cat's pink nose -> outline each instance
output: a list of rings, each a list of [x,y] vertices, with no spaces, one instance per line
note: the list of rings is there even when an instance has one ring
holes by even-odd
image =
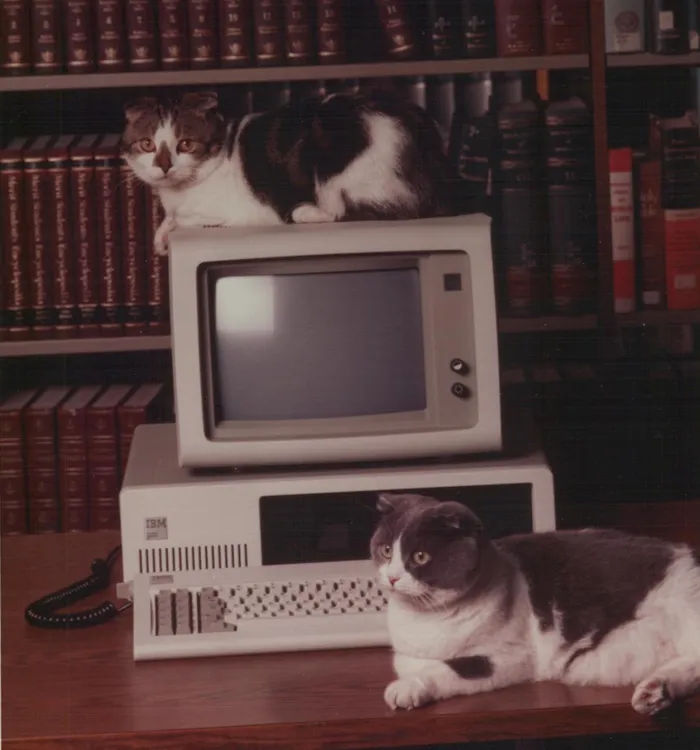
[[[388,579],[390,586],[392,586],[392,588],[399,579],[399,577],[391,576],[389,576]]]

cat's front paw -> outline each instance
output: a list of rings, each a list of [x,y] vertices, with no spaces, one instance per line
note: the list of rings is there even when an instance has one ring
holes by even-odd
[[[391,710],[403,709],[410,710],[424,705],[432,701],[433,697],[425,682],[418,677],[413,676],[396,680],[388,685],[385,691],[384,696],[385,701]]]
[[[652,677],[640,683],[635,689],[631,703],[634,709],[641,714],[648,715],[654,715],[668,708],[673,703],[673,698],[665,681]]]
[[[334,217],[327,213],[317,206],[310,203],[306,203],[298,206],[292,211],[292,220],[295,224],[316,223],[325,223],[334,221]]]
[[[156,236],[154,239],[153,248],[155,254],[160,256],[167,255],[169,250],[168,237],[169,235],[165,234],[160,237]]]

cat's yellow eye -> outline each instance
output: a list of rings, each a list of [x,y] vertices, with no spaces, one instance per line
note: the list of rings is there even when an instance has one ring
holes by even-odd
[[[195,145],[194,141],[187,139],[183,139],[178,142],[178,151],[188,153],[194,150]]]
[[[392,554],[392,549],[391,545],[385,544],[380,549],[380,553],[384,558],[389,559],[391,558]]]
[[[429,554],[421,550],[415,552],[412,556],[413,561],[420,566],[427,564],[431,558]]]
[[[139,146],[143,152],[154,152],[156,149],[155,144],[153,140],[149,138],[144,138],[139,141]]]

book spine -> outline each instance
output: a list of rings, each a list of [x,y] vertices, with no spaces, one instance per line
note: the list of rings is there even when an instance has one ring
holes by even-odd
[[[493,0],[462,0],[461,7],[462,27],[463,31],[462,52],[464,57],[472,59],[493,57],[496,53],[496,21]]]
[[[4,0],[0,5],[0,71],[2,75],[25,75],[31,72],[31,61],[30,0]]]
[[[122,223],[122,283],[124,307],[124,325],[126,334],[137,335],[144,333],[146,329],[146,313],[147,307],[145,270],[146,260],[144,233],[145,215],[144,190],[142,185],[135,177],[130,167],[123,160],[120,171]]]
[[[214,0],[189,0],[189,31],[190,65],[191,69],[207,69],[217,67],[217,36],[216,23],[217,9]]]
[[[26,478],[26,456],[23,420],[21,412],[17,410],[3,414],[0,426],[0,535],[5,536],[28,534],[27,518],[28,508]]]
[[[76,413],[63,413],[59,411],[58,420],[59,485],[61,502],[62,532],[89,531],[89,520],[88,509],[89,499],[88,476],[88,465],[85,412],[82,410]]]
[[[131,446],[136,428],[148,421],[147,407],[131,407],[123,404],[118,409],[118,426],[119,440],[120,472],[122,477],[125,475]]]
[[[607,53],[632,53],[645,51],[646,41],[646,0],[605,0],[605,27],[606,49]]]
[[[452,59],[459,56],[461,31],[459,24],[460,19],[455,7],[455,3],[448,0],[426,0],[425,15],[423,22],[429,56],[435,59]]]
[[[639,167],[639,193],[641,236],[641,300],[645,309],[666,309],[665,252],[665,238],[664,215],[661,205],[662,175],[661,161],[657,159],[650,159],[642,162]]]
[[[55,418],[52,411],[27,414],[27,467],[29,511],[29,530],[31,534],[56,533],[60,531],[60,511],[58,489],[57,452],[55,430]]]
[[[91,6],[91,0],[65,0],[64,21],[67,69],[69,73],[81,74],[92,72],[96,69]]]
[[[543,47],[542,40],[539,0],[495,0],[495,8],[497,47],[498,56],[502,57],[521,56],[534,56],[541,55]]]
[[[51,74],[61,72],[63,68],[64,60],[61,35],[61,25],[59,9],[59,0],[34,0],[32,7],[31,27],[32,31],[32,59],[34,72],[42,74]]]
[[[255,57],[258,65],[271,66],[283,65],[285,61],[285,39],[283,10],[279,0],[258,0],[253,4],[254,18],[254,35]]]
[[[314,63],[314,43],[309,0],[284,0],[285,22],[286,57],[288,64],[299,65],[308,65]]]
[[[189,64],[189,55],[187,21],[187,0],[159,0],[158,7],[158,25],[161,42],[161,54],[160,61],[162,70],[178,70],[187,68]]]
[[[695,0],[689,0],[689,47],[690,51],[696,51],[700,49],[700,4]]]
[[[74,247],[76,254],[76,294],[79,318],[78,329],[81,336],[90,337],[99,335],[99,290],[97,266],[96,227],[96,214],[94,160],[92,155],[71,159],[71,193],[74,222]]]
[[[375,0],[381,26],[385,40],[385,49],[388,56],[392,59],[409,59],[415,56],[417,51],[412,24],[409,4],[404,0]]]
[[[155,6],[151,0],[126,0],[127,55],[129,64],[129,69],[135,71],[149,71],[156,70],[158,66],[158,56],[156,34]]]
[[[95,29],[97,41],[97,66],[100,71],[109,72],[124,72],[127,68],[125,42],[126,34],[124,8],[124,0],[97,0],[95,8]]]
[[[24,232],[24,209],[23,170],[21,156],[0,160],[0,208],[2,212],[2,246],[3,252],[2,275],[3,282],[2,299],[3,320],[2,337],[11,340],[24,340],[29,338],[31,317],[29,299],[28,268]]]
[[[689,208],[685,209],[664,209],[664,228],[666,255],[667,305],[669,310],[695,309],[700,308],[700,208]]]
[[[542,0],[542,12],[544,44],[544,50],[546,55],[565,54],[583,54],[588,52],[588,0]]]
[[[150,242],[148,246],[149,272],[148,281],[149,331],[153,335],[168,334],[170,330],[169,319],[169,295],[168,256],[155,253]],[[146,224],[149,237],[153,237],[164,217],[164,212],[159,197],[155,191],[149,190],[146,197]]]
[[[316,0],[317,22],[317,34],[318,54],[321,64],[340,64],[347,61],[347,47],[344,29],[344,20],[342,0]]]
[[[99,252],[100,271],[99,275],[100,291],[99,296],[101,309],[100,324],[100,332],[104,335],[119,335],[123,333],[122,318],[122,306],[121,245],[119,239],[118,205],[117,201],[119,158],[116,150],[114,155],[101,157],[95,161],[95,172],[97,207],[96,213],[97,225],[97,244]]]
[[[649,0],[650,26],[650,51],[659,54],[684,54],[689,52],[689,9],[687,0]]]
[[[633,312],[635,308],[635,251],[633,177],[632,172],[632,152],[629,147],[609,150],[611,224],[613,267],[614,307],[616,313],[621,314]]]
[[[54,264],[48,256],[47,231],[48,227],[47,204],[47,165],[42,155],[39,154],[25,161],[24,171],[26,238],[29,256],[29,299],[33,314],[33,322],[32,333],[34,337],[43,338],[51,336],[55,322],[53,309],[51,276]]]
[[[252,0],[219,0],[219,39],[220,59],[221,67],[230,68],[250,65],[252,57]]]
[[[87,418],[89,522],[90,530],[119,529],[119,444],[117,439],[116,409],[89,410]]]

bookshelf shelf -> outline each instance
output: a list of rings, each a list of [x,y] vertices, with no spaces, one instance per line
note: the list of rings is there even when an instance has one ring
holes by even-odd
[[[631,313],[617,316],[617,321],[620,326],[625,327],[635,327],[664,325],[700,324],[700,310],[696,309],[694,310],[674,310],[668,311],[662,310],[658,311],[654,310]]]
[[[171,340],[169,335],[149,336],[127,336],[121,337],[48,340],[40,340],[9,342],[0,342],[0,358],[13,357],[59,355],[90,354],[138,351],[168,350],[171,345]]]
[[[353,63],[338,65],[327,65],[243,68],[170,71],[44,75],[32,75],[0,78],[0,92],[19,92],[164,86],[179,86],[304,81],[324,79],[367,78],[461,74],[481,72],[496,72],[587,68],[589,64],[589,55],[584,54],[507,58],[461,59],[440,61],[422,60],[399,62]]]
[[[607,65],[612,68],[645,67],[688,66],[700,66],[700,52],[690,52],[692,53],[677,55],[669,55],[646,53],[622,54],[611,54],[607,56]]]
[[[517,333],[584,330],[593,330],[597,328],[598,320],[595,314],[578,316],[541,316],[529,318],[499,318],[499,333]]]

